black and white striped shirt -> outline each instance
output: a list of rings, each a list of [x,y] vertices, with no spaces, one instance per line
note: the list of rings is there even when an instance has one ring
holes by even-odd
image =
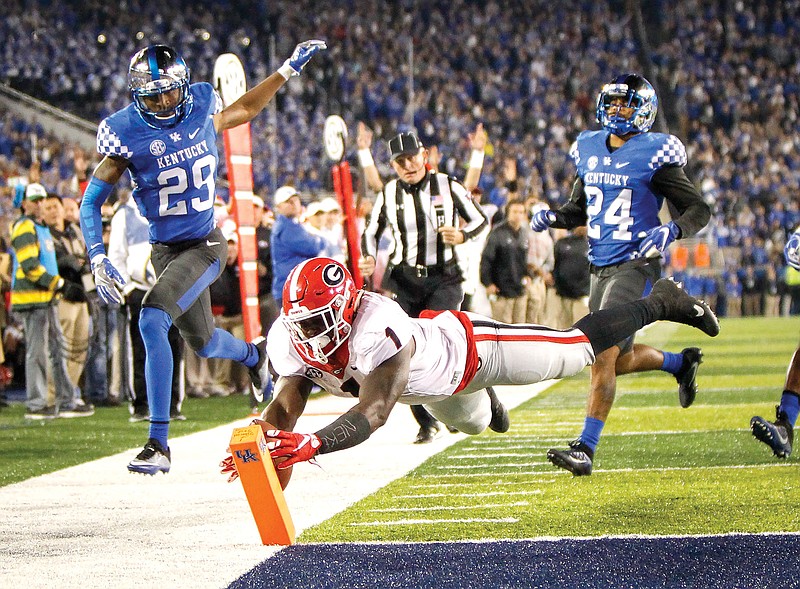
[[[487,224],[487,219],[480,207],[473,202],[466,188],[456,180],[444,174],[428,172],[421,182],[412,186],[397,179],[388,182],[377,197],[369,220],[362,236],[362,255],[376,257],[379,239],[387,227],[391,230],[395,245],[389,259],[389,265],[396,266],[404,263],[410,266],[442,266],[454,260],[454,248],[444,244],[437,228],[444,226],[460,227],[459,218],[467,223],[461,228],[466,240],[476,237]]]

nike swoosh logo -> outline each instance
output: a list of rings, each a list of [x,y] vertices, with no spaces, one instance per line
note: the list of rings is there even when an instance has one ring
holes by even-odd
[[[617,163],[615,166],[616,169],[619,169],[629,165],[630,162],[624,162],[622,163]],[[191,139],[191,134],[190,137]]]
[[[696,317],[702,317],[705,313],[703,307],[697,304],[694,304],[694,308],[696,312]]]
[[[188,135],[189,139],[192,140],[197,135],[200,130],[199,128],[197,129],[196,129]]]
[[[211,241],[207,240],[206,243],[207,246],[210,247],[217,245],[221,244],[220,243],[219,241]]]

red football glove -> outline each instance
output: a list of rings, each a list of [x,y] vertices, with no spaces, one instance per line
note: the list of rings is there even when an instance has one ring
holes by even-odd
[[[234,462],[232,455],[228,455],[226,458],[221,461],[219,465],[221,468],[220,473],[224,475],[229,475],[227,482],[230,483],[234,481],[239,478],[239,475]]]
[[[320,439],[314,434],[305,434],[280,430],[266,430],[265,435],[269,438],[276,438],[276,441],[270,441],[267,446],[273,459],[288,457],[285,461],[277,465],[277,469],[283,469],[300,462],[312,460],[318,452],[321,445]]]

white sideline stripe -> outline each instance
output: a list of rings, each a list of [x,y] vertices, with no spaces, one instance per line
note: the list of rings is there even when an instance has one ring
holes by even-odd
[[[769,468],[775,468],[796,467],[796,463],[788,462],[780,463],[743,465],[739,464],[735,465],[703,466],[685,467],[661,467],[639,468],[601,469],[594,469],[592,473],[605,472],[609,473],[642,472],[657,472],[680,471],[698,471],[705,470],[738,469]]]
[[[501,473],[493,472],[476,473],[464,472],[456,472],[452,473],[425,474],[415,475],[416,478],[427,479],[454,478],[483,477],[497,476]],[[533,471],[525,471],[520,470],[512,472],[514,476],[554,476],[554,474],[561,475],[561,473],[554,473],[552,470],[548,471],[541,470]],[[530,466],[536,463],[532,463],[531,464],[527,464],[524,466]],[[544,481],[548,483],[553,481]],[[545,464],[549,465],[549,463],[540,463]]]
[[[413,485],[409,485],[409,489],[424,489],[448,487],[471,486],[475,484],[471,482],[466,483],[426,483]],[[498,480],[491,483],[494,484],[507,486],[512,485],[530,485],[530,482],[526,481],[508,481]],[[555,482],[555,478],[551,480],[539,481],[541,483],[550,483]]]
[[[520,440],[530,440],[535,442],[552,443],[560,441],[564,441],[562,437],[542,437],[530,435],[517,435],[512,433],[504,436],[504,439]],[[496,438],[490,439],[482,439],[476,438],[467,442],[473,446],[478,446],[496,444],[501,440]]]
[[[649,390],[637,390],[619,391],[616,395],[621,396],[647,395],[662,394],[666,392],[674,392],[674,388],[669,388]],[[736,392],[743,392],[770,391],[775,391],[776,387],[772,386],[760,386],[742,387],[736,386]],[[730,393],[733,387],[717,388],[712,388],[702,387],[697,394],[712,393]]]
[[[369,512],[378,512],[382,513],[393,512],[435,511],[454,510],[469,510],[495,508],[516,507],[526,506],[531,505],[526,501],[519,501],[521,502],[505,503],[482,504],[478,505],[474,504],[461,506],[440,506],[418,507],[379,508],[367,510]]]
[[[437,469],[444,470],[472,470],[482,468],[493,468],[497,470],[505,469],[513,467],[522,467],[539,466],[548,464],[550,463],[546,462],[509,463],[499,464],[465,465],[454,465],[450,464],[436,467]]]
[[[467,524],[474,523],[519,523],[519,518],[477,518],[455,519],[409,519],[386,521],[359,522],[349,524],[350,526],[359,527],[383,527],[401,525],[423,525],[436,524],[459,523]]]
[[[536,542],[572,542],[577,541],[586,542],[603,541],[609,539],[682,539],[692,538],[696,539],[711,538],[730,538],[745,537],[749,538],[779,536],[800,536],[800,532],[792,531],[788,532],[764,532],[748,533],[734,532],[711,534],[666,534],[662,535],[642,534],[616,534],[597,536],[545,536],[509,539],[505,537],[457,540],[438,540],[423,542],[413,542],[418,545],[439,544],[483,544],[501,541],[509,543]],[[409,541],[376,541],[356,541],[347,543],[354,545],[407,545]],[[324,546],[330,543],[319,543]]]
[[[525,491],[493,491],[482,493],[439,493],[408,495],[400,495],[393,497],[396,499],[412,499],[427,498],[448,497],[452,497],[456,496],[461,497],[483,497],[496,496],[519,495],[534,495],[543,493],[543,490],[529,490]]]
[[[454,455],[448,456],[448,459],[463,460],[473,460],[480,459],[488,462],[497,458],[512,457],[530,457],[532,453],[531,452],[523,453],[515,453],[509,452],[507,453],[493,453],[490,455]],[[497,448],[501,450],[506,449],[503,447]]]

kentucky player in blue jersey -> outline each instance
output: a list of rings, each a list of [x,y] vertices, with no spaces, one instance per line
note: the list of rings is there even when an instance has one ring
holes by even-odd
[[[158,278],[141,303],[140,327],[146,351],[145,375],[151,416],[149,438],[142,451],[128,464],[129,471],[148,474],[169,471],[171,464],[168,436],[172,373],[172,360],[167,331],[174,321],[184,339],[199,356],[236,360],[248,366],[255,393],[258,398],[267,379],[266,341],[260,337],[249,344],[214,326],[208,287],[222,272],[227,254],[227,241],[215,224],[213,209],[218,158],[216,134],[254,119],[290,77],[298,75],[314,54],[327,47],[324,42],[315,40],[298,43],[291,57],[274,73],[224,109],[219,96],[209,83],[190,84],[188,67],[175,49],[162,45],[150,46],[133,55],[127,76],[134,103],[102,120],[97,133],[97,150],[103,157],[86,189],[80,209],[80,219],[99,295],[107,302],[121,302],[122,276],[107,258],[103,243],[100,208],[127,169],[134,183],[133,197],[143,216],[148,220],[153,263]]]
[[[792,451],[793,437],[793,430],[800,413],[800,344],[793,355],[789,365],[780,402],[776,409],[776,420],[771,422],[761,416],[754,416],[750,423],[751,431],[755,438],[769,446],[775,455],[780,458],[788,458]],[[800,272],[800,227],[788,239],[784,250],[784,254],[787,265]]]
[[[615,77],[598,95],[596,115],[604,129],[580,133],[570,153],[577,167],[577,177],[568,203],[555,211],[541,211],[534,215],[530,226],[537,231],[586,225],[589,241],[589,260],[591,264],[590,310],[594,311],[642,298],[661,275],[660,257],[673,240],[693,236],[709,222],[711,210],[685,173],[686,153],[682,142],[673,135],[649,132],[656,117],[658,102],[654,87],[643,76],[629,74]],[[675,375],[679,385],[679,399],[683,408],[691,405],[697,392],[696,373],[703,356],[699,348],[686,348],[680,353],[663,352],[652,347],[634,343],[632,336],[599,355],[593,366],[587,413],[582,434],[564,450],[550,449],[547,460],[577,475],[591,475],[594,454],[603,427],[614,401],[617,375],[660,369]],[[680,215],[663,225],[658,215],[664,199],[668,200]]]

